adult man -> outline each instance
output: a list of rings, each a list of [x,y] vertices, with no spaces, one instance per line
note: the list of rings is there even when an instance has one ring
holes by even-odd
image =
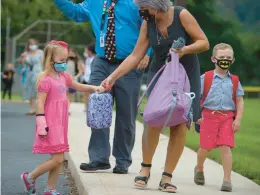
[[[96,49],[97,55],[92,63],[92,70],[89,84],[94,85],[100,85],[103,80],[112,72],[116,69],[121,62],[131,53],[137,41],[142,21],[137,8],[132,0],[86,0],[78,4],[74,4],[68,0],[54,0],[57,7],[69,18],[78,22],[91,21],[96,40]],[[136,107],[141,83],[142,71],[138,70],[134,70],[118,81],[111,91],[115,98],[116,106],[116,120],[113,149],[113,155],[116,159],[116,165],[112,172],[123,174],[128,173],[128,167],[132,164],[131,153],[134,145],[135,137],[135,122],[137,111]],[[88,150],[90,159],[90,163],[82,163],[79,167],[83,170],[98,170],[110,168],[109,158],[110,154],[109,129],[92,129],[91,137]],[[146,67],[148,62],[148,57],[147,55],[139,66],[140,69]]]

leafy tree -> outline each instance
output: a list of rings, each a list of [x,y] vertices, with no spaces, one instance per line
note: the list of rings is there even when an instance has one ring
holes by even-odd
[[[43,0],[2,0],[2,13],[1,21],[2,25],[1,28],[1,49],[2,47],[1,53],[2,59],[4,59],[5,53],[6,20],[8,16],[11,18],[11,37],[15,36],[28,26],[37,20],[41,19],[46,20],[66,21],[70,21],[57,9],[52,0],[51,1]],[[51,29],[53,33],[52,34],[51,39],[61,39],[75,45],[80,44],[85,45],[92,41],[94,37],[91,27],[89,23],[84,23],[76,24],[75,22],[71,22],[71,24],[65,25],[52,25]],[[44,43],[46,42],[47,32],[47,24],[42,24],[37,26],[27,33],[18,43],[25,43],[28,38],[36,38],[39,42]]]

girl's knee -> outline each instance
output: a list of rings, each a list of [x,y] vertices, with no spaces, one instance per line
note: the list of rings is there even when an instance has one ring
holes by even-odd
[[[60,164],[64,162],[64,153],[57,153],[59,154],[54,154],[52,158],[52,159],[56,164]]]

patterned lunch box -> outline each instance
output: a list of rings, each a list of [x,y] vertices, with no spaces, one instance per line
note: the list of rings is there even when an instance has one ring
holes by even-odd
[[[113,98],[111,94],[109,93],[91,93],[88,99],[87,119],[87,125],[92,128],[97,129],[107,128],[111,126],[112,120],[113,102]]]

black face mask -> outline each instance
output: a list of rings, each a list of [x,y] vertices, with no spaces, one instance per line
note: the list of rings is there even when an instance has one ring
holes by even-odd
[[[153,14],[152,16],[147,9],[142,9],[138,11],[140,12],[139,13],[140,17],[141,17],[145,20],[148,21],[148,20],[153,18]]]
[[[224,59],[220,59],[215,58],[217,61],[216,65],[217,64],[221,69],[225,70],[229,69],[232,63],[232,60]]]

